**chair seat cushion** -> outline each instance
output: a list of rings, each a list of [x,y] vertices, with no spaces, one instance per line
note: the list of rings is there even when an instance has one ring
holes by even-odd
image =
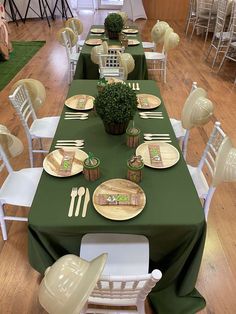
[[[145,56],[146,60],[163,60],[165,59],[165,55],[164,53],[154,52],[145,52]]]
[[[198,194],[199,198],[204,199],[206,198],[209,188],[209,186],[202,171],[199,171],[197,167],[192,167],[194,166],[187,165],[192,178],[194,184]]]
[[[44,168],[26,168],[18,171],[14,171],[10,173],[5,181],[2,186],[0,192],[0,201],[3,205],[5,203],[7,204],[23,206],[30,207],[38,185],[43,169]]]
[[[142,45],[144,49],[154,49],[155,48],[155,44],[152,42],[142,42]]]
[[[34,120],[30,128],[30,133],[33,137],[48,138],[53,138],[59,121],[59,116],[54,116],[56,117],[46,117],[39,119]]]
[[[177,119],[170,118],[170,121],[174,131],[176,138],[179,139],[184,137],[186,133],[186,129],[184,129],[180,120],[175,120]]]

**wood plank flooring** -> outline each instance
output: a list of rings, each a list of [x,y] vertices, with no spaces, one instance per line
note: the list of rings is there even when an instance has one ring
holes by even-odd
[[[181,38],[179,47],[169,53],[167,80],[167,84],[162,83],[157,75],[156,79],[170,117],[180,118],[183,105],[191,87],[192,81],[197,81],[198,85],[206,89],[210,98],[214,103],[215,111],[211,122],[203,128],[191,130],[188,152],[188,162],[196,166],[215,120],[221,121],[222,127],[236,145],[235,121],[236,117],[236,85],[233,84],[236,72],[236,64],[228,61],[222,69],[219,75],[210,66],[210,62],[206,62],[204,56],[209,43],[204,47],[204,38],[195,36],[191,42],[186,37],[183,31],[184,23],[168,21]],[[236,227],[236,183],[223,183],[217,189],[212,201],[208,221],[208,230],[206,244],[200,272],[196,286],[206,299],[207,307],[200,314],[234,314],[236,310],[236,301],[235,297],[236,285]],[[38,79],[45,85],[47,92],[47,102],[40,110],[39,115],[53,115],[60,114],[68,90],[67,79],[67,66],[65,49],[57,43],[56,33],[63,25],[63,20],[58,17],[49,29],[45,20],[28,20],[24,26],[21,22],[18,27],[14,23],[10,23],[11,40],[46,40],[46,44],[0,93],[0,123],[6,125],[12,132],[23,140],[25,145],[24,153],[12,161],[14,168],[18,169],[29,166],[29,161],[25,136],[19,120],[10,105],[7,97],[14,82],[20,79],[28,77]],[[41,279],[38,273],[29,266],[27,255],[27,223],[16,222],[8,224],[8,232],[9,240],[5,242],[0,239],[0,314],[33,314],[46,313],[39,304],[37,298],[38,285]],[[84,31],[81,38],[84,38],[91,24],[102,24],[107,14],[105,10],[94,13],[87,11],[80,11],[79,18],[84,22]],[[143,40],[150,40],[150,31],[155,22],[154,20],[139,20],[136,21],[142,33]],[[9,208],[10,212],[22,212],[26,209]],[[43,164],[41,155],[37,161],[37,166]],[[151,309],[147,312],[151,314]]]

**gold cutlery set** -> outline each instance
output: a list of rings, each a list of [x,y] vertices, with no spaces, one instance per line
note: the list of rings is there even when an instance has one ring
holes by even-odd
[[[160,141],[168,143],[171,143],[172,142],[170,138],[170,135],[167,133],[144,133],[144,140],[147,141]]]
[[[147,111],[145,112],[139,112],[139,114],[140,118],[145,119],[162,119],[164,118],[162,112]]]
[[[84,148],[84,141],[83,139],[80,139],[76,140],[57,140],[55,147],[56,148],[61,148],[76,147],[80,149]]]
[[[136,91],[134,90],[138,91],[140,90],[140,88],[139,83],[131,83],[133,84],[129,83],[128,84],[128,85],[131,89],[132,87],[132,90]]]
[[[84,196],[84,198],[82,210],[82,218],[86,217],[88,204],[90,200],[90,193],[88,188],[82,187],[76,188],[78,187],[73,187],[70,195],[71,197],[70,204],[68,212],[68,217],[72,217],[73,215],[76,217],[78,217],[80,213],[81,204],[83,196]],[[78,200],[76,206],[76,208],[75,205],[75,201],[77,196],[78,196]],[[75,207],[75,213],[74,212],[74,207]]]
[[[74,112],[65,112],[65,114],[64,119],[67,120],[87,120],[88,118],[88,113]]]

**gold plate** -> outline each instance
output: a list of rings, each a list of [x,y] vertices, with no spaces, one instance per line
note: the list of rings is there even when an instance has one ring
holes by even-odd
[[[133,29],[129,28],[131,29],[123,29],[122,32],[128,34],[137,34],[138,32],[138,30],[137,29]]]
[[[136,39],[128,39],[128,46],[133,46],[141,44],[139,43],[141,42]]]
[[[112,179],[107,181],[106,181],[99,185],[95,190],[93,194],[93,204],[97,212],[108,219],[120,221],[130,219],[138,215],[143,209],[146,203],[146,197],[144,192],[140,186],[133,182],[128,180],[122,179]],[[129,194],[136,194],[139,199],[139,205],[99,205],[97,202],[97,198],[99,194]]]
[[[138,105],[137,108],[140,109],[153,109],[158,107],[159,105],[160,107],[161,101],[159,97],[149,94],[137,94]]]
[[[102,43],[102,40],[101,39],[91,38],[87,40],[84,42],[88,45],[94,46],[99,45],[103,44]]]
[[[94,28],[89,31],[92,33],[97,34],[101,34],[105,33],[105,30],[103,29],[98,28]]]
[[[141,155],[143,159],[144,164],[149,167],[159,169],[163,169],[168,168],[174,165],[179,161],[180,155],[178,150],[172,145],[171,144],[160,141],[148,141],[150,142],[143,143],[137,147],[136,151],[136,155]],[[151,162],[150,158],[148,145],[153,145],[151,144],[155,144],[159,145],[162,164],[163,165],[153,165]]]
[[[55,150],[50,153],[44,158],[43,165],[44,170],[49,174],[56,177],[67,177],[75,175],[83,171],[83,161],[89,156],[85,152],[77,148],[67,147],[69,148],[63,149],[59,149]],[[66,152],[73,152],[75,153],[72,165],[71,171],[68,173],[65,172],[64,175],[60,169],[60,168],[63,158],[66,154]]]
[[[95,98],[93,96],[85,95],[74,95],[66,100],[65,103],[66,106],[72,109],[78,110],[80,111],[92,109],[94,105],[93,103]]]

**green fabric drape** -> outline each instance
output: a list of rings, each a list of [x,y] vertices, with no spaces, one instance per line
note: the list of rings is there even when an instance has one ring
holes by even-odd
[[[103,123],[94,111],[89,111],[89,120],[64,120],[64,110],[69,111],[65,106],[52,145],[52,149],[58,139],[85,139],[85,152],[91,152],[101,160],[101,178],[94,182],[87,182],[82,174],[67,178],[59,178],[53,177],[43,172],[31,209],[29,217],[29,259],[32,266],[41,273],[57,259],[61,256],[70,253],[79,255],[81,237],[87,233],[98,232],[143,234],[149,239],[150,247],[150,271],[155,268],[159,268],[164,276],[150,294],[150,300],[155,312],[166,314],[188,314],[193,313],[205,306],[205,301],[195,289],[195,285],[201,261],[205,241],[206,225],[203,210],[185,162],[181,154],[179,162],[171,168],[159,170],[144,167],[143,174],[143,179],[140,185],[146,194],[147,202],[142,212],[134,218],[126,221],[113,221],[105,218],[97,213],[90,201],[86,218],[77,217],[67,218],[70,199],[70,193],[73,186],[83,186],[89,188],[91,196],[98,185],[111,178],[126,178],[126,161],[135,151],[127,147],[125,143],[125,135],[110,135],[105,133]],[[135,117],[135,125],[144,133],[170,133],[173,145],[179,149],[178,145],[165,108],[163,102],[158,109],[163,112],[164,120],[148,120],[140,119],[138,112]],[[69,92],[68,97],[80,93],[96,96],[96,81],[88,80],[78,80],[72,82]],[[149,93],[161,97],[154,81],[144,81],[139,81],[140,93]]]
[[[74,79],[99,79],[98,65],[93,63],[90,56],[92,47],[88,45],[84,44],[82,49],[80,55],[75,72]],[[133,57],[135,61],[135,69],[128,75],[128,79],[132,80],[136,79],[137,80],[144,80],[148,79],[147,66],[143,48],[141,42],[141,38],[139,34],[135,37],[131,37],[131,39],[136,38],[140,41],[140,44],[136,46],[130,46],[125,49],[125,52],[130,53]],[[107,45],[120,45],[120,42],[117,40],[109,40]],[[97,36],[89,32],[89,33],[86,39],[93,38],[102,38],[102,36]],[[90,28],[103,28],[103,26],[99,25],[94,25]]]

